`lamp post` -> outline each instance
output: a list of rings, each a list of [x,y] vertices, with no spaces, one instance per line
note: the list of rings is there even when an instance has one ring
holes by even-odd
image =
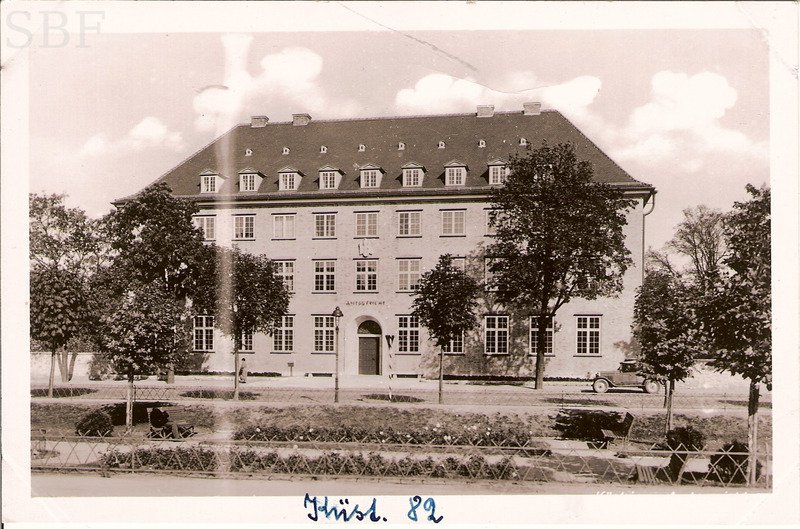
[[[335,384],[334,403],[339,403],[339,370],[340,372],[339,364],[339,320],[343,315],[341,310],[337,305],[332,314],[335,320]]]

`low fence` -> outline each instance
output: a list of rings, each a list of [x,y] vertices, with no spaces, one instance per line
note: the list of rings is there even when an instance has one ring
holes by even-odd
[[[621,408],[632,410],[659,409],[663,407],[664,395],[629,391],[612,392],[597,394],[587,390],[576,389],[557,392],[545,391],[536,391],[526,387],[512,386],[484,387],[452,385],[444,388],[443,403],[449,405],[461,405],[534,406],[555,408],[590,407]],[[135,385],[134,398],[138,401],[177,401],[188,400],[201,401],[211,399],[230,400],[233,395],[232,389],[204,386],[178,386],[164,385]],[[307,402],[334,403],[334,392],[332,388],[249,388],[240,390],[239,398],[243,401],[287,403]],[[385,389],[342,389],[339,393],[339,401],[344,403],[372,402],[421,403],[438,404],[438,392],[426,389],[405,389],[388,394]],[[679,394],[674,395],[674,410],[705,410],[711,412],[747,409],[747,394]],[[54,387],[53,398],[113,400],[126,400],[126,385],[99,385]],[[47,388],[38,387],[31,390],[32,398],[47,397]],[[761,408],[771,409],[771,393],[765,393],[761,398]]]
[[[130,437],[57,437],[32,434],[31,465],[33,471],[90,471],[103,473],[172,473],[231,478],[262,478],[281,475],[308,477],[328,476],[389,479],[419,478],[449,480],[482,480],[510,482],[573,483],[605,485],[692,485],[708,487],[747,487],[749,454],[745,452],[642,445],[631,442],[611,444],[533,437],[522,442],[433,444],[416,442],[393,443],[246,440],[184,440],[179,442]],[[762,447],[751,460],[757,460],[755,482],[751,487],[769,489],[772,485],[772,459],[769,447]]]

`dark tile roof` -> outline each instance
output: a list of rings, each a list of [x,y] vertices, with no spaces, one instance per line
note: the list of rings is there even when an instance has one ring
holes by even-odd
[[[574,144],[579,158],[592,163],[597,181],[648,191],[652,187],[634,179],[604,153],[558,111],[544,111],[538,115],[524,115],[521,111],[496,113],[491,117],[478,117],[474,114],[312,121],[308,125],[296,126],[290,122],[270,123],[260,128],[240,124],[158,179],[168,183],[176,195],[201,197],[205,199],[239,197],[244,198],[329,197],[367,193],[371,196],[415,193],[432,194],[439,188],[444,195],[488,189],[488,162],[497,159],[507,159],[510,154],[524,152],[526,147],[518,145],[522,136],[533,149],[546,140],[550,144],[565,142]],[[463,191],[444,189],[445,166],[454,160],[467,165],[468,171]],[[380,190],[359,188],[359,167],[373,163],[384,171]],[[422,188],[402,189],[402,167],[413,162],[422,165],[426,171]],[[288,167],[296,168],[303,176],[296,192],[278,192],[278,171]],[[338,190],[320,190],[318,170],[325,165],[339,169],[343,174]],[[238,172],[255,168],[264,178],[256,192],[238,192]],[[207,170],[216,172],[225,178],[217,194],[199,194],[200,174]],[[477,147],[481,139],[485,140],[486,147]],[[398,150],[399,141],[405,144],[405,150]],[[366,146],[365,152],[359,152],[359,143]],[[289,155],[282,154],[284,146],[290,149]],[[439,141],[445,141],[446,148],[439,148]],[[245,156],[246,149],[252,149],[252,156]],[[327,147],[327,153],[319,152],[322,145]]]

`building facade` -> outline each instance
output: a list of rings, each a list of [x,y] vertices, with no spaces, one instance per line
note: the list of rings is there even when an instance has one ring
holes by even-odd
[[[637,206],[627,213],[626,240],[635,264],[626,272],[623,291],[618,297],[594,300],[574,300],[560,309],[548,337],[546,376],[579,376],[616,365],[629,347],[635,290],[641,283],[645,210],[655,189],[629,176],[557,111],[541,111],[538,104],[526,104],[523,111],[495,113],[490,105],[479,107],[477,114],[318,121],[305,114],[294,115],[292,122],[272,123],[264,116],[253,117],[250,124],[237,126],[163,176],[175,195],[195,200],[201,210],[195,220],[209,242],[269,256],[292,294],[289,312],[274,335],[245,336],[243,343],[250,371],[299,376],[333,373],[338,342],[341,374],[413,376],[436,376],[438,351],[411,313],[413,296],[420,275],[434,266],[441,254],[450,253],[470,273],[483,280],[485,269],[484,249],[492,240],[490,192],[493,186],[503,185],[508,157],[543,143],[573,142],[578,158],[592,163],[596,180],[621,187]],[[502,311],[486,291],[479,326],[451,344],[444,359],[447,374],[530,376],[535,364],[535,332],[530,321]],[[208,371],[231,371],[233,364],[230,343],[214,327],[213,317],[203,315],[195,319],[194,348]],[[338,337],[333,310],[341,308]]]

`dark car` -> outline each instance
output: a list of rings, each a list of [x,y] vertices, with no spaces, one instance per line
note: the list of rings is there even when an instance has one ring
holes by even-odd
[[[638,387],[642,389],[647,393],[657,393],[661,386],[660,382],[652,379],[648,379],[639,373],[637,367],[637,362],[633,360],[627,360],[620,363],[619,368],[615,371],[602,371],[596,374],[593,381],[593,390],[597,393],[604,393],[611,387]]]

